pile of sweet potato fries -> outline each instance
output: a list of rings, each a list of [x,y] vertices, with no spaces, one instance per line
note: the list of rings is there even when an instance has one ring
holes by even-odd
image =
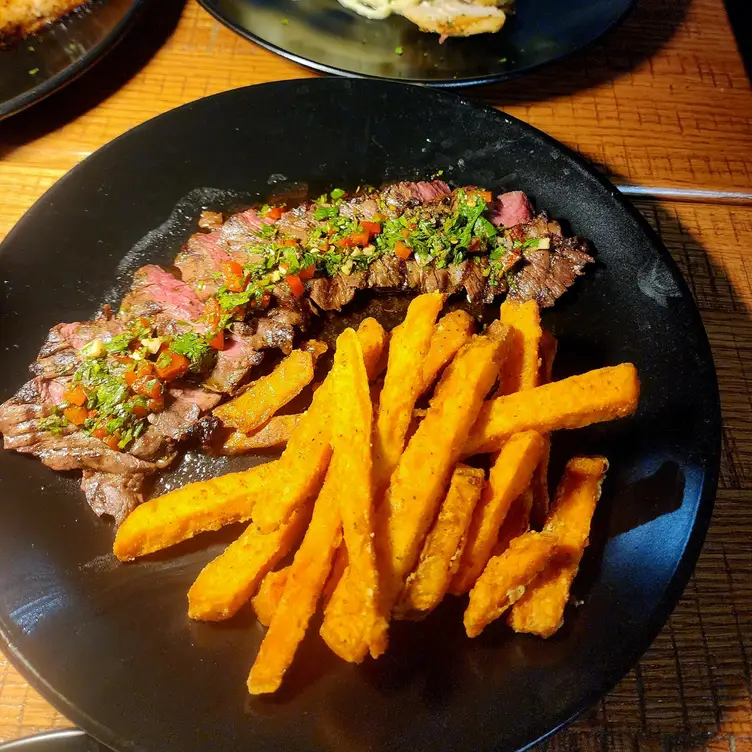
[[[337,339],[333,367],[314,393],[310,406],[302,415],[275,415],[313,380],[315,363],[322,349],[311,343],[288,356],[275,370],[214,412],[228,430],[224,446],[234,454],[263,446],[285,446],[280,458],[245,471],[191,484],[140,505],[118,529],[113,551],[120,560],[129,561],[231,523],[251,521],[244,533],[201,572],[188,593],[190,618],[204,620],[230,619],[248,600],[268,629],[247,682],[251,694],[276,692],[319,605],[323,612],[320,634],[335,654],[352,663],[384,653],[390,619],[423,618],[449,594],[470,596],[463,622],[471,638],[504,613],[513,630],[549,637],[561,626],[572,583],[588,540],[591,520],[609,462],[604,457],[576,457],[568,463],[549,506],[548,463],[551,433],[629,415],[636,409],[640,384],[633,364],[622,364],[551,382],[551,371],[556,349],[555,337],[542,330],[537,304],[504,302],[499,320],[477,335],[472,317],[458,309],[437,321],[445,300],[439,293],[415,297],[403,322],[388,334],[375,319],[365,319],[357,331],[348,328]],[[489,472],[461,461],[477,454],[491,455]],[[416,407],[429,394],[426,410]],[[288,555],[290,565],[274,569]]]

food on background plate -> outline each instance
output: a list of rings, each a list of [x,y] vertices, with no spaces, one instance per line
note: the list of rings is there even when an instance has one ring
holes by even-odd
[[[26,36],[59,19],[75,9],[87,4],[90,0],[0,0],[0,46],[17,38]]]
[[[210,620],[228,619],[250,600],[262,624],[269,627],[247,681],[251,695],[277,692],[317,610],[323,615],[319,635],[340,658],[357,663],[385,652],[390,619],[421,618],[438,606],[447,593],[470,594],[463,622],[471,638],[505,614],[512,629],[549,637],[561,626],[570,590],[588,541],[592,518],[608,464],[604,457],[576,457],[568,462],[551,510],[540,525],[531,518],[537,472],[549,453],[542,433],[626,416],[635,410],[640,388],[633,365],[624,364],[547,384],[555,351],[551,337],[540,330],[538,306],[533,303],[505,303],[499,320],[473,335],[457,316],[438,318],[443,299],[429,293],[412,300],[405,320],[388,335],[374,321],[365,320],[357,332],[347,328],[336,341],[334,364],[296,424],[281,458],[261,467],[274,469],[261,478],[259,468],[189,485],[135,508],[117,532],[114,549],[119,558],[128,560],[237,519],[252,520],[245,533],[205,567],[189,591],[189,617]],[[459,462],[478,423],[498,403],[508,407],[494,410],[492,435],[472,460],[476,468]],[[463,342],[439,360],[445,369],[426,368],[459,320]],[[403,394],[383,389],[375,402],[368,382],[379,378],[384,348],[389,349],[384,384],[403,382]],[[385,477],[371,472],[380,451],[379,438],[389,437],[392,471]],[[582,399],[582,385],[600,393],[596,401]],[[428,407],[415,409],[423,389],[429,392]],[[295,550],[291,564],[274,571],[274,565]],[[298,374],[289,369],[284,378],[297,384]],[[239,487],[250,489],[242,502],[236,496]],[[212,502],[217,509],[217,522],[209,523]],[[439,382],[425,384],[425,373],[433,373]],[[214,496],[206,498],[206,484],[214,482]],[[418,424],[412,435],[405,430],[412,418]],[[420,354],[406,370],[405,357]],[[255,416],[258,406],[247,404],[248,413]]]
[[[338,0],[343,6],[370,19],[383,19],[393,14],[401,14],[420,27],[421,31],[437,33],[443,39],[450,36],[469,36],[482,33],[496,33],[502,28],[506,20],[506,14],[503,9],[509,10],[513,4],[510,0]]]
[[[82,488],[94,511],[121,520],[143,500],[145,480],[171,464],[187,441],[232,454],[247,446],[280,446],[292,439],[292,419],[273,427],[261,422],[311,375],[308,369],[264,410],[246,417],[249,438],[233,432],[232,405],[242,404],[254,369],[274,350],[301,361],[318,357],[316,348],[295,349],[296,338],[324,311],[342,310],[360,290],[428,292],[463,295],[473,303],[489,303],[502,296],[514,301],[534,300],[542,307],[553,305],[591,261],[586,240],[563,236],[560,225],[542,213],[535,214],[526,195],[516,190],[498,195],[470,186],[452,189],[441,180],[396,183],[377,190],[363,188],[350,196],[340,189],[298,206],[266,205],[225,217],[209,211],[199,222],[201,230],[188,239],[169,270],[152,264],[138,269],[117,313],[105,306],[92,321],[56,324],[31,367],[33,378],[0,407],[0,428],[5,448],[36,456],[54,470],[83,470]],[[471,327],[459,316],[451,323],[452,335],[423,367],[428,379],[433,378],[468,337]],[[240,400],[217,407],[228,398]]]

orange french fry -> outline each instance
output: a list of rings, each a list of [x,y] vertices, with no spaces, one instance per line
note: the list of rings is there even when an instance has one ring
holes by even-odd
[[[443,305],[444,296],[436,292],[417,296],[410,304],[404,321],[392,334],[389,346],[389,358],[374,425],[373,442],[374,485],[377,496],[386,488],[404,447],[414,405],[422,390],[422,365],[430,349],[436,319]]]
[[[375,658],[385,651],[387,624],[380,610],[380,588],[374,540],[371,437],[372,433],[372,408],[368,381],[357,336],[353,330],[347,329],[338,337],[333,370],[333,394],[338,408],[332,418],[332,441],[334,452],[332,463],[332,487],[340,501],[340,511],[350,573],[350,599],[328,603],[320,634],[333,651],[345,660],[358,663],[364,656],[364,648],[369,648]]]
[[[541,460],[533,475],[531,484],[532,494],[532,505],[530,515],[532,525],[538,530],[543,525],[549,509],[548,468],[550,459],[551,441],[550,434],[543,434],[544,448]],[[541,338],[540,347],[540,368],[537,382],[541,385],[551,383],[553,364],[556,356],[557,344],[556,338],[548,332],[544,331]]]
[[[260,623],[265,626],[269,625],[281,599],[287,580],[290,568],[289,566],[279,570],[268,572],[261,582],[256,595],[252,597],[251,603],[254,610]]]
[[[570,460],[559,484],[550,517],[544,528],[544,532],[555,536],[557,541],[556,555],[545,570],[533,581],[522,598],[516,603],[509,617],[509,623],[515,631],[534,633],[546,638],[555,633],[562,624],[565,607],[569,599],[571,585],[578,571],[582,556],[587,545],[591,522],[608,466],[607,460],[602,457],[582,457]]]
[[[113,546],[113,552],[120,561],[126,561],[161,550],[191,538],[202,532],[218,530],[225,525],[250,520],[256,502],[265,500],[268,481],[275,475],[279,467],[277,462],[270,462],[247,470],[189,484],[141,504],[126,518],[117,531]]]
[[[294,350],[276,366],[271,373],[256,380],[240,395],[214,409],[213,413],[225,426],[235,428],[244,433],[250,433],[264,425],[275,413],[295,397],[313,380],[315,359],[311,352],[303,350]]]
[[[472,638],[478,636],[486,626],[495,620],[523,596],[526,588],[545,567],[552,557],[556,543],[556,537],[548,533],[528,532],[512,541],[509,547],[502,555],[491,558],[470,593],[469,603],[464,614],[464,623],[467,635]]]
[[[573,429],[630,415],[637,408],[640,386],[635,366],[628,362],[620,365],[598,369],[532,389],[487,401],[483,406],[462,451],[462,457],[498,451],[503,443],[513,434],[529,430],[545,433],[561,429]]]
[[[301,417],[298,413],[288,415],[278,415],[271,417],[269,421],[252,433],[248,434],[235,430],[227,436],[217,450],[219,454],[233,456],[243,454],[261,449],[284,447],[287,443],[291,434]]]
[[[475,332],[475,320],[465,311],[458,309],[443,316],[435,325],[429,350],[423,363],[421,394],[431,388],[440,372],[451,360],[463,345],[467,343]]]
[[[469,591],[477,580],[491,556],[499,535],[500,528],[514,500],[522,494],[529,485],[532,474],[540,459],[543,448],[543,440],[537,432],[530,431],[514,435],[504,444],[490,472],[489,479],[479,503],[475,509],[468,533],[467,540],[459,566],[450,586],[450,592],[459,595]]]
[[[443,598],[456,571],[465,545],[466,535],[472,516],[485,484],[485,475],[482,470],[459,464],[454,471],[447,494],[440,507],[438,516],[426,538],[417,566],[409,576],[395,609],[395,617],[400,618],[421,618],[436,607]]]
[[[528,301],[521,304],[507,299],[501,306],[500,321],[510,328],[510,345],[508,354],[501,369],[497,397],[533,388],[539,385],[539,348],[542,334],[539,307],[535,301]]]
[[[252,695],[274,693],[281,684],[284,674],[291,664],[298,647],[304,636],[330,571],[335,554],[342,538],[338,491],[329,480],[337,469],[333,466],[327,474],[327,478],[317,499],[309,527],[288,571],[284,590],[271,619],[270,624],[248,678],[248,690]]]
[[[288,521],[271,533],[262,534],[253,522],[240,537],[226,548],[224,552],[206,565],[202,570],[188,592],[188,616],[195,620],[218,621],[230,618],[249,600],[266,574],[287,554],[300,539],[305,529],[309,517],[302,508],[292,515]]]

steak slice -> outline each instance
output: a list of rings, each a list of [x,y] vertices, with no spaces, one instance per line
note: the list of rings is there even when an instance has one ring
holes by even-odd
[[[159,333],[172,331],[173,323],[197,321],[203,312],[203,305],[192,288],[186,283],[160,267],[155,265],[148,265],[136,270],[131,289],[122,301],[121,310],[131,316],[143,316],[156,319]]]
[[[209,233],[196,233],[190,237],[176,258],[174,264],[180,271],[182,280],[191,286],[199,300],[204,301],[216,293],[221,284],[221,280],[217,276],[221,271],[222,262],[231,261],[231,256],[220,247],[220,231],[216,230]]]
[[[553,237],[550,249],[534,249],[524,253],[522,263],[509,273],[509,298],[518,301],[534,300],[542,307],[551,307],[583,272],[584,267],[595,260],[587,253],[587,242],[580,238],[569,238]]]
[[[533,215],[533,210],[527,195],[521,191],[513,191],[500,194],[492,204],[489,210],[489,219],[496,226],[510,227],[529,222]]]
[[[337,274],[330,278],[316,278],[311,280],[308,285],[308,292],[312,301],[322,310],[339,310],[353,299],[357,290],[367,287],[368,283],[368,274],[364,271],[358,271],[348,275],[342,274]]]
[[[213,392],[232,394],[244,380],[252,368],[260,363],[263,359],[263,354],[255,348],[251,339],[234,335],[226,340],[225,349],[217,353],[216,363],[208,377],[203,383],[204,387]]]
[[[143,501],[143,487],[146,475],[140,473],[122,474],[84,470],[81,485],[88,503],[98,516],[109,515],[113,517],[118,527],[132,510]]]

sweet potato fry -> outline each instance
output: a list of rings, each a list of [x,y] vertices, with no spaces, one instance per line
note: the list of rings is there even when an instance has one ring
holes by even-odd
[[[530,528],[530,519],[533,500],[533,490],[529,487],[514,500],[500,528],[497,541],[493,549],[492,556],[501,555],[509,546],[511,541],[527,532]]]
[[[319,488],[331,457],[330,434],[331,372],[315,393],[310,407],[298,422],[278,463],[279,471],[274,474],[267,486],[264,502],[258,505],[254,513],[254,521],[263,532],[269,532],[288,519],[292,511],[314,495]],[[365,320],[357,332],[367,370],[369,366],[374,369],[386,340],[385,332],[376,321],[365,326]]]
[[[371,436],[372,432],[372,410],[367,376],[358,339],[353,330],[347,329],[338,337],[333,370],[333,395],[338,408],[332,417],[332,443],[334,451],[330,484],[340,500],[340,511],[351,576],[353,597],[344,609],[327,607],[321,634],[334,652],[349,661],[363,660],[359,646],[367,645],[375,658],[386,648],[386,621],[380,611],[380,593],[374,542]]]
[[[548,469],[550,457],[551,441],[550,434],[543,434],[544,448],[541,459],[531,481],[532,503],[530,514],[530,521],[535,529],[540,529],[544,523],[549,508]],[[551,383],[553,366],[557,348],[557,340],[551,333],[544,331],[541,338],[540,345],[538,384],[541,385]]]
[[[369,381],[375,380],[386,367],[387,363],[389,335],[378,321],[372,317],[368,317],[361,322],[357,330],[358,336],[362,348],[364,362]]]
[[[473,512],[485,484],[485,476],[482,470],[459,464],[454,471],[447,494],[440,508],[438,516],[426,538],[417,566],[408,577],[395,610],[396,618],[421,618],[436,607],[444,596],[459,564]]]
[[[565,607],[569,598],[571,585],[577,573],[584,550],[587,545],[592,517],[601,492],[601,487],[609,464],[604,457],[583,458],[573,458],[568,464],[558,488],[550,517],[544,528],[544,532],[554,535],[558,541],[556,554],[545,570],[533,581],[523,597],[516,603],[509,617],[509,623],[515,631],[534,633],[546,638],[555,633],[562,624]]]
[[[485,396],[497,378],[507,341],[507,330],[501,326],[488,335],[476,336],[460,350],[441,378],[427,413],[404,452],[394,473],[383,503],[376,512],[378,517],[377,546],[381,535],[385,535],[383,570],[386,608],[393,606],[407,576],[415,565],[427,531],[447,490],[451,473]]]
[[[485,627],[500,616],[524,595],[526,588],[545,567],[553,555],[556,543],[556,536],[548,533],[528,532],[512,541],[509,547],[502,555],[491,558],[470,593],[469,603],[464,615],[464,623],[467,635],[472,638],[478,636]]]
[[[278,462],[270,462],[251,469],[189,484],[140,505],[126,518],[117,531],[113,547],[114,555],[123,562],[161,550],[191,538],[202,532],[216,530],[228,524],[250,520],[255,503],[266,497],[268,482],[278,470]]]
[[[510,344],[507,356],[501,369],[497,396],[506,395],[538,386],[539,364],[539,347],[542,334],[539,309],[536,301],[528,301],[522,304],[507,299],[501,306],[500,321],[510,328]]]
[[[251,603],[260,623],[265,626],[269,626],[283,594],[289,573],[289,566],[282,569],[268,572],[261,582],[256,595],[252,597]]]
[[[334,462],[316,501],[309,527],[289,569],[283,592],[248,678],[248,690],[252,695],[270,693],[277,690],[281,684],[284,674],[291,664],[298,646],[304,636],[331,568],[334,556],[342,538],[339,502],[340,482],[329,482],[337,471]]]
[[[275,415],[265,424],[250,434],[246,434],[239,430],[232,431],[224,440],[218,450],[218,454],[233,456],[243,454],[261,449],[284,447],[287,443],[292,431],[300,420],[300,414],[293,414],[289,415]]]
[[[455,310],[442,317],[435,325],[430,347],[423,364],[421,394],[430,389],[440,372],[451,360],[463,345],[467,343],[475,332],[475,323],[471,315],[462,310]]]
[[[237,397],[216,408],[213,413],[225,426],[236,428],[244,433],[249,433],[262,426],[280,409],[295,397],[313,380],[315,359],[310,352],[302,350],[294,350],[268,375],[260,378],[251,384],[248,389]]]
[[[467,540],[459,566],[450,586],[450,592],[460,595],[470,590],[488,562],[499,536],[500,527],[514,500],[524,492],[540,459],[543,448],[543,441],[540,435],[532,430],[512,436],[503,446],[490,472],[489,479],[479,503],[475,509],[468,533]]]
[[[639,396],[639,380],[634,365],[626,363],[617,366],[598,369],[526,391],[492,399],[484,404],[461,453],[465,457],[480,453],[498,452],[505,440],[515,433],[528,430],[545,433],[561,429],[573,429],[630,415],[636,409]]]
[[[232,617],[254,593],[262,579],[293,547],[300,540],[309,518],[303,509],[298,509],[288,521],[271,533],[262,534],[252,522],[240,537],[226,548],[224,552],[206,565],[195,580],[188,593],[188,616],[194,620],[219,621]]]
[[[444,297],[437,293],[419,295],[410,303],[404,322],[392,333],[389,349],[388,364],[373,433],[374,485],[377,497],[385,489],[404,447],[414,405],[422,390],[422,365],[429,351],[436,318],[443,305]]]

